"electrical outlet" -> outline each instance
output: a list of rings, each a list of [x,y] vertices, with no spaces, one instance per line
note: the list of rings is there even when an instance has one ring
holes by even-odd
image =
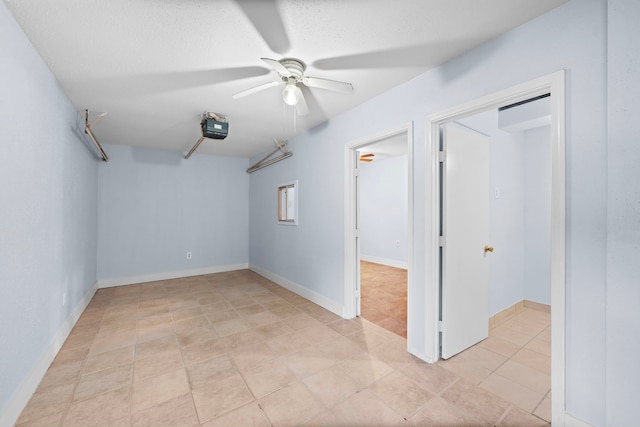
[[[188,259],[192,259],[192,251],[191,253],[190,251],[186,253],[186,258]]]
[[[395,242],[395,246],[398,247],[400,246],[400,240],[396,240]]]

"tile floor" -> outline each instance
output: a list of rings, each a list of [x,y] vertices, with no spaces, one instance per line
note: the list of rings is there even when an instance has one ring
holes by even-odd
[[[406,338],[407,334],[407,270],[369,262],[361,260],[360,264],[361,272],[361,316],[371,322]]]
[[[430,366],[406,353],[406,340],[363,319],[345,320],[247,270],[98,290],[17,421],[17,426],[294,426],[396,426],[404,425],[543,426],[549,423],[529,413],[535,399],[527,393],[513,393],[523,387],[536,393],[544,404],[545,385],[538,374],[547,367],[535,354],[548,351],[548,328],[536,312],[525,311],[514,317],[514,324],[501,323],[487,341],[447,361]],[[525,376],[515,381],[518,364],[530,368]],[[536,411],[544,411],[544,406],[536,402]],[[468,357],[477,351],[478,360]]]

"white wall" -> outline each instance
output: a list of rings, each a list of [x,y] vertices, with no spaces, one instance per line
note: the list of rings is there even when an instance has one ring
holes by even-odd
[[[408,255],[408,157],[404,155],[365,163],[361,162],[359,166],[360,202],[360,220],[359,224],[360,238],[360,253],[362,259],[407,269]]]
[[[248,190],[249,176],[245,171],[249,164],[248,159],[216,157],[196,154],[186,161],[181,153],[112,145],[106,145],[105,149],[110,157],[110,162],[101,164],[99,170],[98,271],[99,285],[146,280],[176,272],[180,275],[189,274],[190,270],[210,269],[214,267],[246,267],[248,262],[248,213],[249,209]],[[192,252],[192,259],[185,258],[188,251]]]
[[[550,304],[550,254],[551,249],[550,245],[551,169],[551,130],[549,125],[524,131],[524,241],[524,299],[544,304]]]
[[[512,31],[438,68],[381,95],[290,142],[294,157],[251,175],[250,262],[324,296],[338,304],[343,304],[344,236],[344,145],[409,121],[414,121],[414,255],[413,320],[412,343],[417,349],[424,348],[425,324],[425,230],[426,160],[424,122],[428,115],[496,91],[563,69],[567,69],[567,207],[567,270],[566,411],[597,426],[605,423],[605,391],[606,236],[605,232],[607,175],[606,162],[606,72],[607,6],[603,0],[573,0],[543,16]],[[273,190],[277,183],[298,178],[300,185],[300,227],[278,227],[273,220]],[[632,385],[622,386],[613,395],[622,396]]]
[[[0,3],[0,282],[0,425],[12,425],[69,331],[68,320],[74,316],[74,310],[83,308],[83,297],[92,295],[96,278],[97,178],[98,161],[84,137],[81,118],[59,86],[54,77],[21,30],[4,3]]]
[[[640,351],[640,311],[637,306],[640,301],[640,128],[640,84],[638,78],[640,74],[640,49],[638,49],[640,4],[637,0],[610,0],[608,10],[609,21],[608,46],[608,94],[607,135],[608,149],[607,156],[609,172],[607,179],[608,208],[606,225],[607,231],[607,290],[606,295],[607,315],[605,320],[607,333],[606,346],[607,351],[606,366],[606,424],[610,426],[632,426],[638,424],[638,403],[640,399],[640,369],[637,364]],[[602,318],[596,317],[582,326],[589,330],[595,322],[603,322]]]

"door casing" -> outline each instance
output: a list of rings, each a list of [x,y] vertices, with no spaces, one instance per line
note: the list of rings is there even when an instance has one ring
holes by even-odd
[[[413,247],[414,243],[413,234],[414,225],[413,220],[413,182],[414,178],[413,169],[413,121],[400,125],[349,143],[345,147],[345,177],[346,181],[345,194],[344,240],[345,256],[344,298],[343,317],[349,319],[357,315],[357,300],[356,295],[360,280],[358,276],[359,270],[359,257],[357,240],[354,232],[356,228],[357,218],[356,192],[357,188],[356,177],[354,171],[358,161],[357,153],[359,149],[396,135],[406,134],[408,151],[408,250],[407,287],[408,291],[407,300],[412,301],[413,267]],[[411,305],[409,303],[407,314],[407,332],[408,346],[411,341],[412,327]]]
[[[552,424],[560,426],[565,425],[565,317],[566,257],[565,182],[566,178],[565,155],[565,71],[561,70],[539,78],[480,98],[428,116],[426,120],[426,130],[427,142],[425,163],[426,167],[426,177],[425,218],[426,222],[425,263],[426,283],[424,307],[426,320],[424,353],[426,361],[433,363],[437,362],[439,357],[439,338],[438,329],[440,292],[438,284],[439,268],[439,188],[440,184],[438,155],[440,126],[448,122],[551,92],[551,267],[551,368]]]

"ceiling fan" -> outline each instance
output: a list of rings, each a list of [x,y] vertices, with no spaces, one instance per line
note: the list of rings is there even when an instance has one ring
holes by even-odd
[[[240,92],[232,96],[235,99],[241,98],[266,89],[276,86],[284,85],[282,92],[283,101],[288,105],[295,106],[296,110],[299,115],[307,115],[309,111],[305,98],[298,84],[301,83],[306,86],[312,88],[318,88],[338,92],[347,93],[352,91],[353,87],[350,83],[314,77],[305,76],[306,64],[301,60],[294,58],[285,58],[278,60],[267,58],[259,58],[279,74],[280,80],[272,81]]]

